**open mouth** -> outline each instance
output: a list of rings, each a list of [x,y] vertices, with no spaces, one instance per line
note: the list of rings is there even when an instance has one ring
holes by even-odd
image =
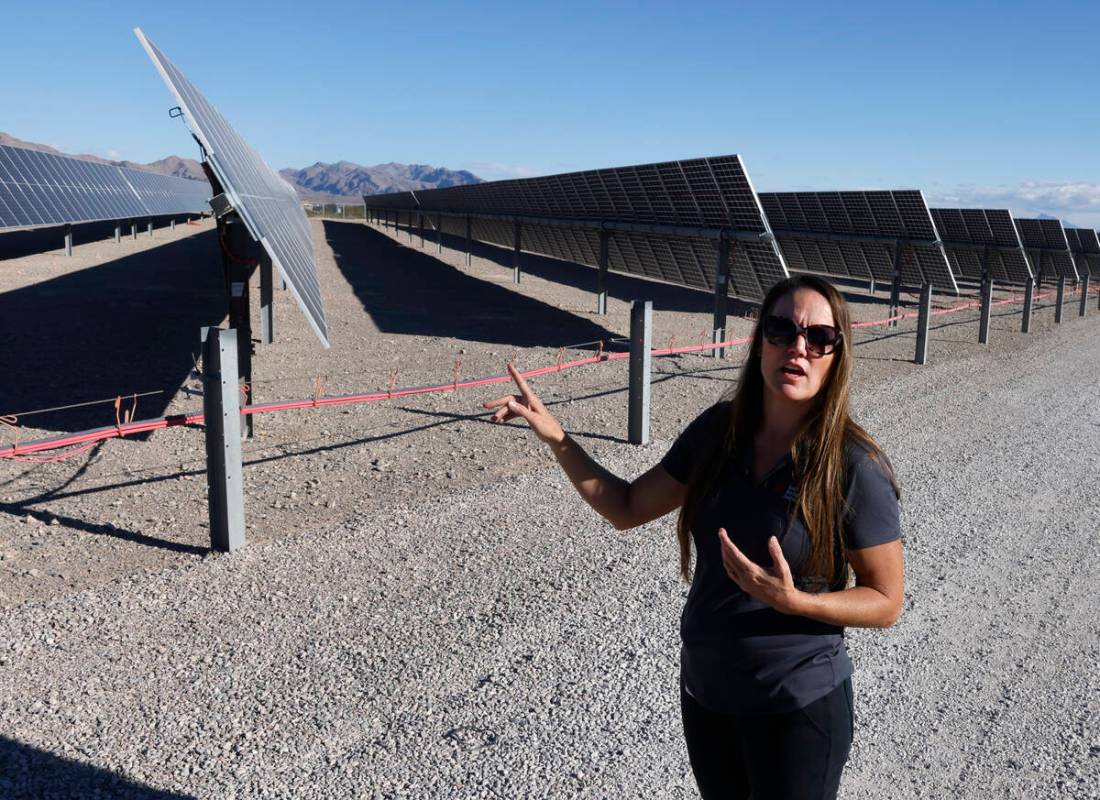
[[[786,365],[780,370],[785,374],[804,377],[806,373],[804,370],[796,365]]]

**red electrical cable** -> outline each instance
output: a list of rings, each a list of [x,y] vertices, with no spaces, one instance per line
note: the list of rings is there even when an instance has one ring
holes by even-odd
[[[204,413],[177,415],[115,425],[68,435],[27,442],[0,450],[0,457],[39,463],[67,458],[80,453],[98,441],[157,430],[180,425],[198,425],[204,423]],[[246,415],[267,413],[302,408],[345,405],[379,401],[405,396],[447,391],[510,382],[511,376],[503,375],[414,388],[396,389],[391,386],[395,375],[391,375],[390,387],[386,391],[342,396],[322,397],[315,395],[312,399],[248,405],[241,408],[241,413]],[[521,372],[526,379],[590,364],[629,358],[630,352],[603,353],[602,349],[595,356],[564,362],[559,359],[552,365]],[[664,356],[730,347],[750,342],[751,338],[745,337],[717,343],[683,347],[670,347],[650,350],[650,356]],[[852,323],[851,328],[864,328],[917,317],[918,312],[907,312],[879,320]],[[32,459],[20,458],[34,453],[75,445],[87,445],[57,458]],[[977,307],[980,303],[966,302],[949,308],[932,311],[932,315],[952,313]],[[1014,296],[992,304],[1001,305],[1021,301]],[[1047,292],[1035,295],[1035,301],[1055,294]]]

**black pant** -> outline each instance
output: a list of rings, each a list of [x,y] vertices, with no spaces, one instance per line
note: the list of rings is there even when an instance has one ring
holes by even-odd
[[[834,800],[853,737],[854,721],[851,682],[849,678],[829,694],[801,709],[773,715],[749,715],[721,714],[706,709],[681,689],[681,705],[685,737],[691,765],[703,800]]]

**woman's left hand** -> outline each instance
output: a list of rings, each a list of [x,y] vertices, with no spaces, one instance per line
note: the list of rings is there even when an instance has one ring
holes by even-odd
[[[718,530],[723,563],[728,576],[747,594],[785,614],[797,613],[795,609],[801,592],[795,587],[790,569],[777,538],[773,536],[769,538],[768,547],[773,563],[772,568],[766,569],[751,561],[733,544],[724,528]]]

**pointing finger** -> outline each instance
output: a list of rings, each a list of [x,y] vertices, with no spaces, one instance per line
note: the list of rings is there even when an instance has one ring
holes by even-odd
[[[511,362],[506,365],[509,373],[513,380],[519,388],[523,398],[529,402],[535,398],[534,394],[524,378]]]

